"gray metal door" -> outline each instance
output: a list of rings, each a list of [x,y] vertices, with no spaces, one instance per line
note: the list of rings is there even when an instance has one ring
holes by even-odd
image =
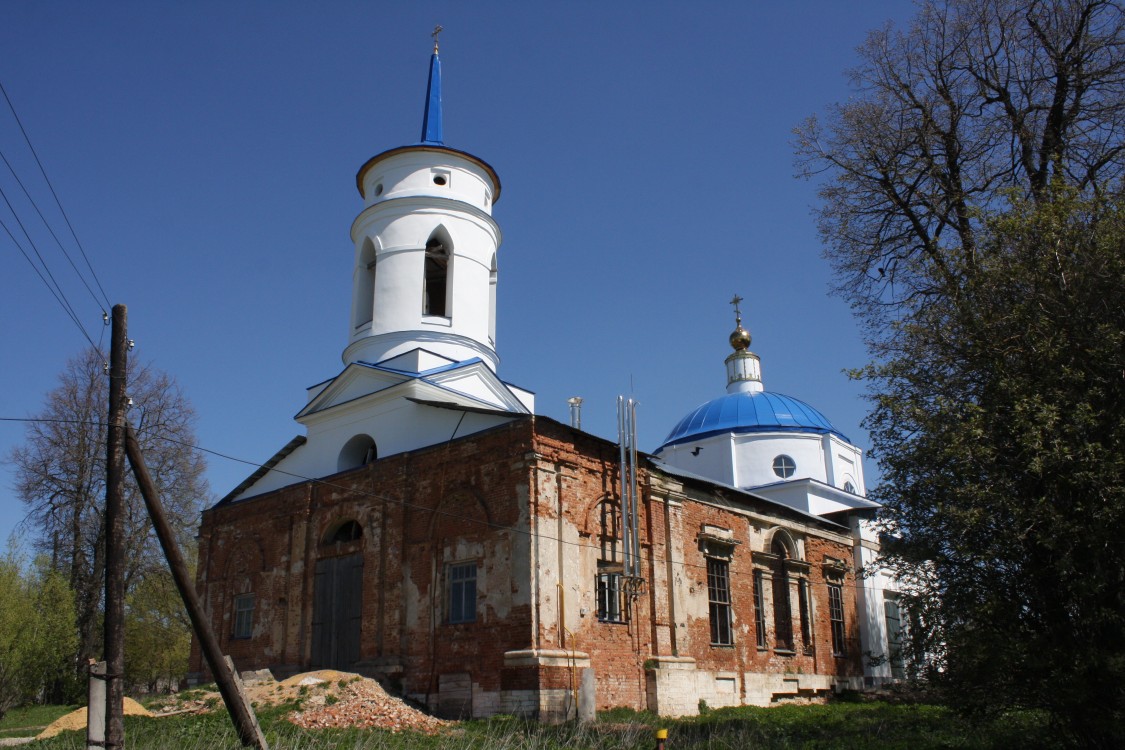
[[[348,669],[359,660],[360,631],[362,607],[362,579],[363,559],[360,553],[351,556],[322,559],[317,562],[314,583],[314,606],[312,628],[312,666],[316,668]]]

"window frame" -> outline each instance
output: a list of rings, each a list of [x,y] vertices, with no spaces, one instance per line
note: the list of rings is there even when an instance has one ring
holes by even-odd
[[[610,624],[623,624],[628,622],[628,608],[625,603],[624,597],[625,593],[624,576],[621,572],[610,570],[599,570],[596,580],[597,602],[597,618],[599,622]]]
[[[730,561],[707,556],[707,583],[711,646],[725,647],[734,645],[732,614],[732,601],[730,583]]]
[[[253,592],[236,595],[233,600],[232,639],[242,640],[251,638],[253,633],[253,616],[255,605],[255,597]]]
[[[787,454],[779,454],[773,460],[772,465],[773,473],[781,479],[790,479],[796,472],[797,466],[795,460]]]
[[[831,628],[833,656],[839,657],[846,656],[847,652],[843,597],[843,587],[842,583],[828,582],[827,586],[829,603],[829,617]]]
[[[756,631],[756,645],[759,650],[768,650],[768,637],[764,593],[764,579],[765,571],[761,569],[754,569],[753,574],[754,598],[754,610]]]
[[[477,622],[478,570],[480,564],[476,560],[451,563],[446,564],[445,581],[446,624],[463,624]]]

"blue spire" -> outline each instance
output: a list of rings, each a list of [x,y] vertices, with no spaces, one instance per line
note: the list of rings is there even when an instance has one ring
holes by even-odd
[[[440,62],[435,38],[434,52],[431,57],[423,126],[421,139],[423,144],[443,145],[441,91]]]

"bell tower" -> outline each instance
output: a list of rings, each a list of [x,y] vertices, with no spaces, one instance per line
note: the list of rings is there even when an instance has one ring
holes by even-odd
[[[457,363],[479,357],[494,373],[499,361],[495,347],[497,252],[503,236],[491,213],[502,187],[494,169],[478,157],[446,146],[443,141],[440,65],[437,38],[436,28],[420,142],[382,152],[368,160],[359,170],[355,181],[366,206],[352,224],[351,235],[356,249],[348,343],[341,356],[345,365],[357,362],[376,364],[420,349]]]

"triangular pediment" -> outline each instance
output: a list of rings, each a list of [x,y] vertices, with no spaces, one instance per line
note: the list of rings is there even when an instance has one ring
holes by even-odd
[[[413,374],[389,370],[382,364],[353,363],[318,393],[295,417],[298,421],[347,405],[368,404],[397,399],[411,399],[415,401],[441,401],[465,406],[517,413],[529,413],[522,401],[480,360],[471,360],[465,363],[445,364],[427,371]]]
[[[474,398],[500,409],[522,413],[528,412],[523,402],[480,360],[474,360],[456,368],[442,368],[421,375],[423,379],[446,390]]]
[[[346,403],[400,384],[411,379],[408,375],[392,372],[368,365],[354,363],[348,365],[341,373],[321,387],[310,399],[308,404],[294,417],[299,420],[305,415],[323,410],[342,403]]]

